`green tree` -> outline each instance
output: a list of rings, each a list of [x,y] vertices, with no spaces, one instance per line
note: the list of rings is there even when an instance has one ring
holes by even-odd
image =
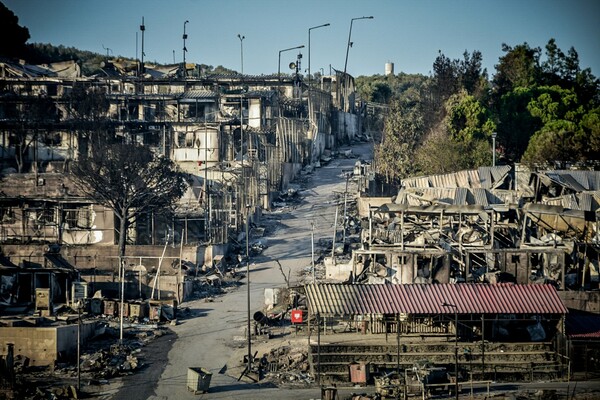
[[[483,57],[481,52],[476,50],[471,55],[467,50],[463,54],[463,59],[458,62],[459,70],[458,70],[461,87],[468,93],[477,97],[478,98],[483,98],[487,88],[487,72],[485,68],[482,68]]]
[[[440,50],[433,64],[434,95],[436,99],[437,104],[441,104],[447,100],[450,96],[458,91],[460,87],[459,66],[458,60],[452,60],[444,55]]]
[[[598,151],[598,107],[588,109],[589,105],[581,104],[574,90],[562,88],[556,85],[540,87],[538,96],[531,100],[528,105],[528,109],[531,115],[540,121],[541,127],[532,136],[523,157],[524,162],[534,165],[553,165],[558,163],[564,168],[569,163],[586,162],[590,157],[597,158]]]
[[[464,155],[466,150],[465,145],[452,139],[450,135],[445,131],[443,126],[439,125],[436,129],[432,130],[416,153],[415,158],[419,173],[428,175],[449,173],[468,168],[469,164],[467,159]]]
[[[453,139],[466,142],[473,140],[489,139],[496,128],[496,126],[492,119],[491,112],[480,102],[473,96],[468,94],[464,90],[450,97],[445,105],[446,111],[446,120],[447,130]]]
[[[498,129],[498,140],[504,148],[506,158],[510,161],[519,161],[528,145],[530,139],[534,132],[541,128],[541,123],[539,119],[532,116],[528,108],[529,103],[536,97],[539,92],[536,88],[530,88],[519,87],[501,96],[497,109]]]
[[[449,98],[445,105],[446,110],[445,129],[450,139],[460,144],[461,150],[461,156],[464,160],[461,166],[465,165],[469,168],[476,168],[485,165],[491,165],[491,147],[489,144],[491,140],[491,134],[496,131],[496,125],[493,121],[491,112],[473,96],[466,93],[466,91],[462,91]]]
[[[536,84],[539,80],[541,72],[540,63],[540,58],[541,48],[531,48],[526,42],[513,48],[503,43],[502,49],[506,54],[500,57],[493,80],[496,90],[496,95],[500,97],[518,87],[529,87]]]
[[[379,173],[384,176],[387,183],[399,183],[400,179],[410,175],[416,171],[416,165],[414,162],[415,151],[421,139],[423,132],[423,120],[419,102],[407,102],[401,103],[397,101],[392,104],[390,111],[386,117],[382,142],[375,148],[375,162]]]

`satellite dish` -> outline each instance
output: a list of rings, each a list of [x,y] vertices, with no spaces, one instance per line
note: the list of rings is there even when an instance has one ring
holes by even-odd
[[[290,62],[289,67],[290,69],[294,69],[296,68],[296,64],[294,62]]]

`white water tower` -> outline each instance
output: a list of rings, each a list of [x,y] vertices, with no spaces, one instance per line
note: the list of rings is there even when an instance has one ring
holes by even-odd
[[[387,62],[385,65],[385,74],[386,76],[390,75],[394,75],[394,63],[390,62]]]

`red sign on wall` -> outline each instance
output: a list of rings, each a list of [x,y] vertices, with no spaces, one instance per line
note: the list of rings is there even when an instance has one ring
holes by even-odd
[[[300,310],[294,309],[296,310],[291,310],[291,322],[294,323],[302,323],[302,310]]]

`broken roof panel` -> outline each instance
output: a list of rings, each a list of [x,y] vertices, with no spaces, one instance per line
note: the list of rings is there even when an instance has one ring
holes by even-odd
[[[446,303],[455,305],[458,313],[463,314],[475,313],[484,314],[564,314],[568,312],[553,286],[548,284],[533,285],[501,284],[494,285],[486,284],[398,284],[360,285],[332,284],[306,285],[306,290],[310,311],[314,314],[319,313],[323,316],[344,316],[376,314],[454,314],[454,308],[442,305]]]
[[[453,202],[452,204],[457,205],[466,205],[468,204],[467,199],[467,195],[469,194],[469,190],[465,187],[459,187],[455,189],[455,190]]]
[[[503,183],[511,169],[511,166],[497,166],[495,167],[481,167],[476,170],[465,170],[447,174],[425,176],[406,178],[402,180],[401,186],[407,188],[423,188],[427,187],[450,188],[462,187],[473,188],[485,188],[490,189],[498,187]]]
[[[561,206],[567,209],[571,209],[575,210],[596,212],[600,207],[600,191],[586,192],[588,191],[580,193],[573,193],[554,198],[545,198],[542,200],[543,204],[558,206]]]
[[[596,315],[589,315],[573,314],[566,317],[565,325],[567,336],[572,339],[578,338],[583,339],[600,339],[600,316]]]
[[[478,188],[472,188],[471,191],[473,198],[473,204],[481,205],[485,207],[490,205],[488,204],[490,204],[488,197],[488,192],[486,189]]]
[[[538,175],[543,182],[545,177],[547,177],[553,182],[576,192],[585,191],[593,191],[600,190],[600,171],[589,171],[567,170],[553,170],[549,171],[541,172]]]

